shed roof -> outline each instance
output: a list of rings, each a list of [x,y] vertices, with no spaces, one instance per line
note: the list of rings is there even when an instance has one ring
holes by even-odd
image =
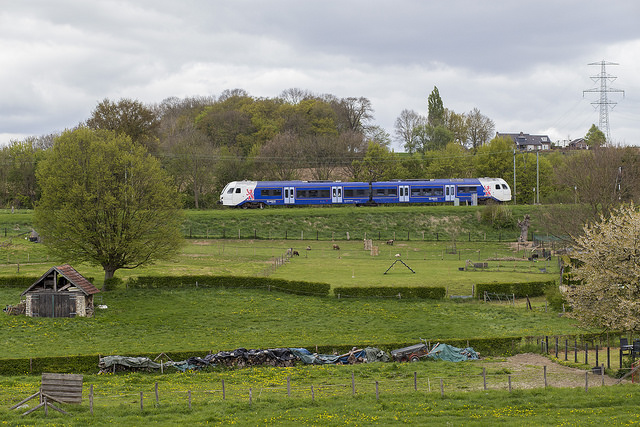
[[[71,266],[68,264],[64,264],[64,265],[52,267],[27,289],[22,294],[23,296],[43,281],[49,275],[54,271],[66,278],[68,281],[79,289],[86,295],[91,295],[100,292],[99,290]]]

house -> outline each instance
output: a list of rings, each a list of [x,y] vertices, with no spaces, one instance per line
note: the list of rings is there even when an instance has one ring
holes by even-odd
[[[551,147],[551,141],[547,135],[532,135],[521,132],[519,133],[496,133],[496,137],[504,137],[511,138],[519,150],[528,151],[549,150]]]
[[[578,150],[589,149],[589,147],[586,142],[584,138],[578,138],[569,142],[568,146],[566,147],[569,149]]]
[[[94,311],[93,296],[100,291],[69,264],[52,267],[27,289],[21,295],[26,297],[26,306],[25,315],[33,317],[69,317],[82,316],[91,317]]]

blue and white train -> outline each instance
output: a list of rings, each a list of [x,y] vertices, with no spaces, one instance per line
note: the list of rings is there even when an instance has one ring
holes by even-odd
[[[365,205],[422,203],[461,203],[473,205],[489,201],[506,202],[511,201],[511,190],[506,182],[499,178],[473,178],[466,179],[399,180],[366,182],[316,181],[234,181],[227,184],[220,195],[220,203],[226,206],[249,208],[262,208],[266,206],[287,205],[317,205],[340,204]]]

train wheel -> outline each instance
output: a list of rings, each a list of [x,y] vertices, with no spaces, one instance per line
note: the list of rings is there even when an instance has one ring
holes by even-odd
[[[410,358],[410,362],[418,362],[420,360],[418,356],[414,355],[413,354]]]

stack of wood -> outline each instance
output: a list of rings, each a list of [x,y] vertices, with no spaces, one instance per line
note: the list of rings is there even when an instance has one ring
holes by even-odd
[[[7,314],[12,315],[24,315],[26,312],[26,301],[21,301],[20,303],[14,306],[10,305],[8,305],[3,309]]]

